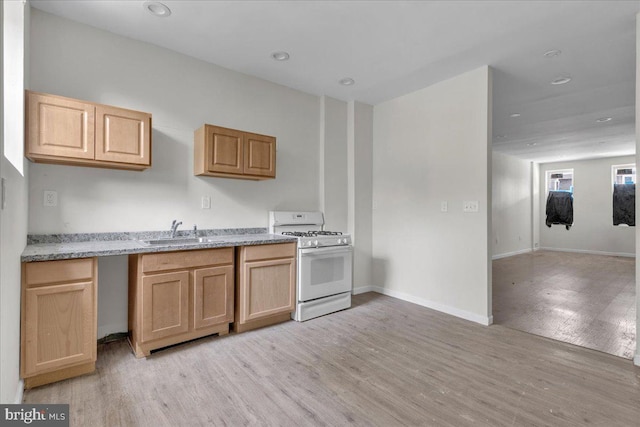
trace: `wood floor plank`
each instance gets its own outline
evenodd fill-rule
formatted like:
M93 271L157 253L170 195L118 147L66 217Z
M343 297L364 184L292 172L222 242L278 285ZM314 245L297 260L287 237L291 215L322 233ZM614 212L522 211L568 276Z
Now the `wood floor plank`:
M545 251L538 251L493 261L493 310L494 322L508 327L604 352L629 359L633 358L636 341L635 259L631 258L588 254Z
M630 361L496 325L485 327L403 301L373 293L354 296L353 308L302 323L290 322L240 334L206 338L158 352L146 359L135 359L125 341L99 345L96 373L25 391L25 403L69 403L72 426L197 426L201 425L332 426L579 426L583 425L632 426L640 419L640 371Z

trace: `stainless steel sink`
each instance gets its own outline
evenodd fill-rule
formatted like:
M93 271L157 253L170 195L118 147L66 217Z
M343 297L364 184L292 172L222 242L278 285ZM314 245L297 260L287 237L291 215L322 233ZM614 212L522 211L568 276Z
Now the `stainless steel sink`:
M141 243L147 245L175 245L196 244L206 242L209 240L205 237L193 237L191 238L185 237L181 238L165 238L146 240L140 240Z

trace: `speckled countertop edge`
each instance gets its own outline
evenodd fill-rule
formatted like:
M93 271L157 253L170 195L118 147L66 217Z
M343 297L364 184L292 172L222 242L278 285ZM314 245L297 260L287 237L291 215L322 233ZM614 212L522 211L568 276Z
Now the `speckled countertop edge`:
M144 240L166 238L170 237L170 231L137 231L135 232L116 232L94 233L58 234L29 234L27 237L27 245L38 244L61 243L84 242L111 241ZM267 234L267 228L231 228L229 229L205 229L197 231L197 237L230 236L237 235L260 234ZM190 230L181 230L177 232L175 237L194 237L194 232Z
M259 232L238 232L225 234L220 230L202 230L198 232L198 237L211 237L208 242L162 245L145 245L138 240L160 239L169 237L168 232L105 233L86 235L38 235L36 239L27 240L35 243L29 243L21 255L21 262L30 262L105 256L205 249L210 248L297 242L297 238L285 236L269 234L264 229L232 229L236 231L244 231L251 230ZM178 233L176 237L193 237L190 232ZM95 240L87 240L87 236L95 236ZM112 235L116 238L108 240L106 235ZM127 240L121 237L127 235ZM52 236L47 239L43 236Z

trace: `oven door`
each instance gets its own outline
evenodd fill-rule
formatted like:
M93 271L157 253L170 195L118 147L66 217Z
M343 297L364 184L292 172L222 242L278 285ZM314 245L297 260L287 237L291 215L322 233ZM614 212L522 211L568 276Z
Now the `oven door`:
M337 246L333 247L299 249L298 281L298 301L307 301L352 290L352 266L353 248L349 246Z

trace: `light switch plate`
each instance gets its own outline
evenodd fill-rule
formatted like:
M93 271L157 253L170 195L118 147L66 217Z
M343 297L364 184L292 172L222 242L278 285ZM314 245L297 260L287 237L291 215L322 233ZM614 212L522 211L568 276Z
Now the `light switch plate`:
M201 199L201 208L204 209L210 209L211 207L211 201L210 197L206 196L203 196Z
M448 202L446 201L441 201L441 212L447 212L448 210Z
M464 201L463 204L463 212L478 212L479 210L479 202L477 201Z
M44 192L43 206L48 207L53 207L57 206L58 199L58 195L56 191L46 190Z

